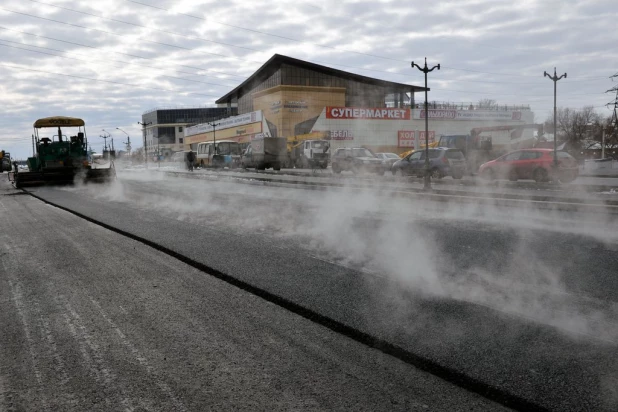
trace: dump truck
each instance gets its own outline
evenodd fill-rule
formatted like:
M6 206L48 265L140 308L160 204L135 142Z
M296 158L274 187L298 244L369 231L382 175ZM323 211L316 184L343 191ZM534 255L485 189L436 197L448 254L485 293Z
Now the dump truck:
M287 140L283 137L257 137L250 142L241 158L241 166L246 169L249 168L255 168L259 170L264 170L267 168L272 168L279 171L285 163L288 157L287 152Z
M9 178L17 188L28 186L35 186L49 184L71 184L78 181L87 182L102 182L114 179L116 175L113 157L104 158L95 158L88 155L88 146L84 120L72 117L56 116L39 119L33 124L34 132L32 136L34 151L33 156L27 159L28 171L20 172L16 170L10 173Z

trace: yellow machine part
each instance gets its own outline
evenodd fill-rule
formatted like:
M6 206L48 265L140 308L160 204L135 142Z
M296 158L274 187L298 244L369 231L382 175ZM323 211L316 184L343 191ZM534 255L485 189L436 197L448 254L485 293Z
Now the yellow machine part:
M327 139L329 135L328 132L312 132L307 134L297 135L291 136L287 138L287 148L290 152L292 148L298 145L306 140L318 140Z
M399 154L400 158L403 158L407 156L415 151L415 149L413 149ZM433 148L438 147L438 142L434 142L429 144L429 148ZM421 146L420 144L419 150L425 148L425 146L423 143Z

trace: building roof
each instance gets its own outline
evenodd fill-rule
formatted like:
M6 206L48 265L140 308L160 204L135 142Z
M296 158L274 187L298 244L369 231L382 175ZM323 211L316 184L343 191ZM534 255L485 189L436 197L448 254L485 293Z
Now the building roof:
M426 89L423 87L377 79L348 72L290 57L282 55L275 54L254 73L238 86L216 101L216 104L228 103L238 99L240 95L251 90L258 84L269 78L283 63L329 75L357 81L363 83L380 86L398 91L407 92L420 92Z

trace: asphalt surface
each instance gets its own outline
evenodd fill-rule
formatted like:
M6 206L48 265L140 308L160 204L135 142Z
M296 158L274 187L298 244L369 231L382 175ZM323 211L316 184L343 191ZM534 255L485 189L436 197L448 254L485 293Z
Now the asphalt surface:
M193 260L308 309L320 315L397 346L403 350L549 410L615 410L618 406L618 361L615 355L618 344L618 281L615 275L617 245L613 221L608 217L478 208L383 198L372 193L360 194L339 190L329 194L282 188L255 187L140 174L124 176L114 185L62 189L42 188L33 190L34 194L142 238L154 241Z
M351 410L355 411L466 410L504 410L503 407L290 312L142 244L12 190L0 184L0 411L192 411ZM106 215L106 204L99 204L95 209Z

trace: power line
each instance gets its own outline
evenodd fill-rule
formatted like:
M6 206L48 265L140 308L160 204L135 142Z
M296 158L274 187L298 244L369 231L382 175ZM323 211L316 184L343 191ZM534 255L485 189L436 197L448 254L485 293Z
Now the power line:
M228 27L241 30L273 37L292 41L317 47L350 53L360 55L404 63L408 64L410 60L397 59L388 57L344 49L336 47L309 42L302 40L285 36L270 33L258 30L215 21L215 23ZM203 17L181 12L172 12L168 9L134 0L124 0L132 3L173 14L192 18L207 22L211 22L213 21ZM536 78L536 75L526 75L510 73L501 73L481 71L470 69L465 69L457 67L451 67L445 66L442 68L459 71L472 72L483 74L489 74L505 76L511 76L532 78ZM485 47L496 48L492 46L482 45ZM342 66L340 67L350 67L352 66ZM370 69L362 69L366 70Z
M181 33L163 30L152 27L130 22L106 17L92 13L82 11L61 6L36 0L28 0L35 3L36 3L69 11L76 13L98 18L101 19L115 22L130 25L136 27L145 28L154 31L184 37L189 39L205 41L210 43L224 45L244 49L249 51L264 52L263 50L260 50L242 46L238 46L233 44L212 40L194 36L185 35Z
M65 7L43 2L36 0L29 0L29 1L97 18L138 27L195 40L210 42L257 52L264 52L264 50L255 49L223 42L215 41L194 36L190 36L175 32L157 29L152 27L106 17ZM35 15L6 9L0 7L0 9L10 12L26 16L71 26L83 29L92 30L119 37L126 37L126 36L105 30L95 29L71 23L64 22ZM176 48L183 50L246 61L252 63L261 64L262 62L246 59L235 56L200 51L185 47L166 43L140 39L145 42ZM384 73L393 75L409 77L408 74L376 69L372 69L354 66L315 61L317 63L366 71ZM488 74L506 76L533 77L526 75L507 73L487 72L469 69L453 68L446 66L445 69L456 70L484 74ZM372 57L381 58L407 63L407 61L368 54L358 53ZM135 3L169 12L167 9L160 8L129 0L127 0ZM208 20L197 16L188 16L206 21ZM590 77L590 79L604 79L607 77ZM228 26L244 30L244 28L231 25ZM130 55L128 56L141 58L141 56ZM483 81L469 81L481 83ZM536 85L540 83L528 83ZM274 36L285 38L285 36ZM583 77L580 81L585 81ZM253 31L251 28L246 30ZM244 76L232 75L239 77ZM176 13L182 15L184 13Z
M61 24L86 30L94 31L114 36L121 37L126 37L123 35L117 34L113 32L108 31L79 25L58 20L47 18L26 13L20 12L0 7L0 11L1 10L16 14ZM197 51L193 49L177 45L149 40L139 39L144 42L159 45L166 46L178 49L199 53L221 57L228 58L232 56L215 53L201 51ZM249 60L241 59L250 62L259 64L262 62L253 61Z
M53 19L42 17L27 13L20 12L0 7L0 9L8 12L33 18L57 23L87 30L95 31L106 34L119 37L125 37L127 36L104 30L88 27ZM142 39L139 39L144 42L178 49L198 53L239 60L261 65L262 62L246 59L231 55L201 51L177 45L149 40ZM332 66L336 66L368 71L387 73L392 75L393 73L385 70L369 69L352 66L337 64L331 64ZM259 52L263 52L262 50L250 49L251 50ZM329 64L329 63L316 61L316 63ZM72 9L67 9L78 13L82 13ZM143 27L151 29L151 28L143 26ZM101 17L103 19L107 18ZM180 35L186 37L188 36Z
M76 13L98 18L104 20L110 21L147 29L158 32L182 37L193 40L198 40L242 49L262 53L267 51L204 38L200 37L187 35L173 31L163 30L148 26L116 19L57 5L36 0L28 0L32 2L49 6ZM316 63L367 71L376 72L408 77L408 74L376 69L372 69L354 66L339 64L333 64L328 62L314 61ZM154 42L147 40L143 40L155 44L168 46L196 52L209 54L221 57L226 57L249 62L260 64L261 62L245 59L235 56L226 55L215 53L203 52L192 49L160 42ZM25 13L22 13L4 9L11 12L64 24L86 29L86 27ZM457 70L487 74L503 75L508 76L533 77L527 75L483 72L468 69L450 68L452 70ZM359 52L347 51L347 52L394 61L407 63L407 60L396 59ZM274 35L274 37L280 37L286 39L318 46L320 45L282 36ZM163 10L169 13L170 10L133 1L134 3L157 9ZM122 37L125 36L111 32L98 29L92 29L104 33ZM256 30L243 28L238 26L228 25L235 28L265 34L267 34ZM186 15L190 17L200 19L204 21L209 20L196 16ZM340 49L328 46L322 46L338 50ZM184 15L182 12L176 14ZM227 25L223 23L219 24Z
M36 72L80 79L111 84L114 84L152 90L170 92L177 93L183 95L196 95L210 97L219 97L221 96L200 93L190 92L184 92L176 90L165 89L161 88L156 88L138 85L107 80L98 79L81 76L65 74L27 68L25 67L16 66L0 63L0 66L2 66L20 70L31 71Z
M171 76L162 74L159 76L169 78L203 84L228 87L233 87L235 86L207 82L179 77ZM0 43L0 46L12 48L56 57L64 57L59 55L41 51L34 50ZM11 43L23 44L32 47L61 52L59 53L69 54L68 52L60 50L30 45L23 43L15 42L3 39L0 39L0 41L3 41ZM140 67L145 67L157 70L162 70L151 66L141 65L132 63L119 61L111 60L113 62L139 66ZM86 60L73 57L65 57L67 59L85 62L91 62L90 60ZM109 61L99 60L104 62L109 65ZM113 66L116 67L121 67L119 66Z
M46 36L36 34L13 29L7 28L0 25L0 29L14 32L40 38L59 42L97 50L101 50L101 48L80 43L68 41ZM218 71L194 66L182 65L178 65L178 67L184 67L198 70L207 71L211 72L245 79L247 76L243 76L226 72ZM110 53L146 60L151 60L156 61L158 60L146 57L114 51ZM195 74L201 76L203 75Z
M370 54L356 51L352 51L339 48L333 46L323 45L307 42L306 41L289 37L270 33L257 30L216 21L215 23L232 28L273 37L293 41L299 43L306 44L318 47L366 56L399 62L408 63L407 60L396 59L388 57ZM169 9L148 4L133 0L126 0L126 1L166 12L171 13ZM211 21L199 16L178 12L173 12L175 14L200 20L207 22Z

